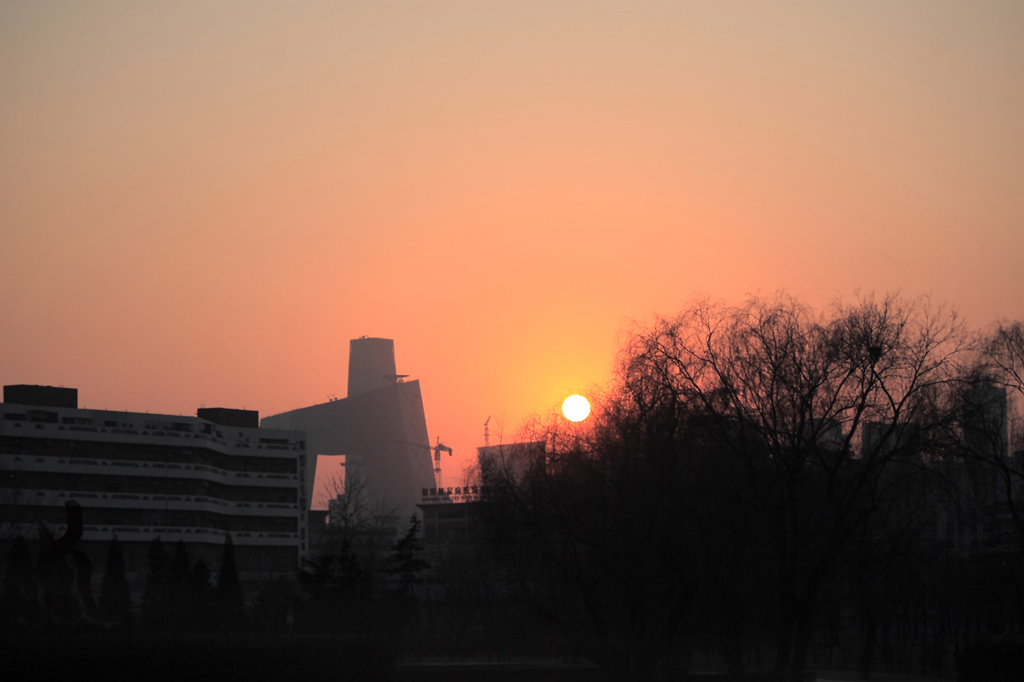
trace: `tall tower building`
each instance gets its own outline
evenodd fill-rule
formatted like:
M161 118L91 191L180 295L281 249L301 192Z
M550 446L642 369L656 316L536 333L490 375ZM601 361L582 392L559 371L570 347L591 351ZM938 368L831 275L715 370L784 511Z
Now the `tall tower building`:
M347 396L350 397L386 388L394 384L399 377L396 372L396 368L393 339L361 337L350 341Z
M350 341L348 397L293 410L264 418L261 423L264 428L303 430L307 434L307 452L317 456L345 455L347 470L356 465L373 492L398 504L404 517L414 513L423 489L434 487L433 467L419 381L404 381L405 375L397 375L393 340L364 337ZM314 503L314 471L307 481L308 490L307 499ZM318 458L310 456L311 463Z

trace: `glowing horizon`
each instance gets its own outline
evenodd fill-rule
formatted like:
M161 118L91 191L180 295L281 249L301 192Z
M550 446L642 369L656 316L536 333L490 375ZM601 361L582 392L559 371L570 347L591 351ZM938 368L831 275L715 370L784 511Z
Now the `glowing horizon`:
M0 380L78 387L82 406L189 415L202 404L258 409L264 416L345 396L348 341L366 335L395 339L399 372L420 380L431 442L438 437L456 451L445 477L471 461L489 414L491 442L509 441L529 415L555 408L566 394L609 380L622 332L658 313L670 315L701 292L732 301L785 288L817 308L856 291L899 291L957 305L975 328L999 318L1024 318L1024 197L1024 7L1017 3L829 4L556 2L302 5L233 2L175 5L0 3L0 283Z

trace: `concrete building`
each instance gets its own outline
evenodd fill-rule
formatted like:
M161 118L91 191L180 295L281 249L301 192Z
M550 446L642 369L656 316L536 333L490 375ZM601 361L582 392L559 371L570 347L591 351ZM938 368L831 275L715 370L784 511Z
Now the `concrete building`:
M350 341L350 350L347 397L266 417L261 421L264 428L305 430L311 467L319 457L345 455L347 473L357 469L375 494L384 496L398 505L402 516L407 517L414 512L423 488L435 487L434 476L422 398L418 381L405 381L406 375L397 375L393 340L364 337ZM312 501L315 470L311 470L306 482L306 497Z
M201 559L216 572L226 535L232 537L241 580L263 580L274 574L294 573L307 553L307 466L305 433L258 428L258 412L217 408L199 410L197 418L77 408L77 389L30 386L6 386L0 410L0 543L7 544L20 534L32 540L43 522L59 537L66 529L65 502L74 499L83 509L84 533L78 546L90 559L95 570L102 571L109 541L116 535L123 547L132 592L141 595L146 572L148 543L158 537L170 546L181 539L192 560Z
M477 452L479 469L485 477L499 474L503 476L509 476L516 480L520 480L531 471L539 467L541 472L546 465L547 447L545 441L534 441L532 442L508 443L478 447Z
M478 532L481 509L487 494L487 488L479 481L466 485L425 488L421 490L421 500L418 507L422 516L423 544L427 554L426 558L433 568L431 572L433 579L437 579L437 572L449 562L453 553L477 552L480 548L474 546L482 542ZM544 466L547 450L545 441L536 441L483 446L477 448L478 466L483 477L493 476L520 479L533 469Z

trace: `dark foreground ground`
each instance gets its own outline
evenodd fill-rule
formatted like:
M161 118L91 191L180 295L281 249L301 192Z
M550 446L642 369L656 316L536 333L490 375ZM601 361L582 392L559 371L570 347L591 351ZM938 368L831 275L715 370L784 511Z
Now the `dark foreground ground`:
M0 678L7 681L53 679L80 680L102 682L174 680L178 682L225 679L252 682L370 680L402 682L529 682L636 679L627 672L609 673L586 661L446 662L399 662L397 652L369 638L331 635L152 635L140 636L60 632L32 633L7 631L0 634ZM718 674L686 674L680 670L664 669L653 672L652 682L670 681L705 682L770 682L771 676L757 673L739 678ZM822 671L815 674L818 682L844 682L860 679L856 673ZM880 682L926 682L926 678L879 674L871 678Z
M575 663L540 662L498 663L469 662L470 663L400 664L396 666L394 679L401 682L503 682L523 681L530 682L602 680L612 681L638 679L626 672L614 673L602 670L592 663L583 662ZM774 682L772 675L756 673L739 677L716 673L686 673L682 671L669 669L658 669L649 679L653 682ZM806 676L806 682L814 682L815 678L813 674Z
M587 663L528 662L506 663L469 662L465 663L398 664L394 680L405 682L480 682L484 681L504 682L509 681L546 682L550 680L613 680L629 678L623 674L617 675L604 672L594 665ZM678 670L662 669L654 672L652 682L774 682L774 677L768 673L750 673L740 677L730 676L724 673L704 672L686 673ZM863 678L859 673L846 671L817 671L807 673L806 682L862 682ZM886 673L871 674L870 682L954 682L956 677L932 678Z

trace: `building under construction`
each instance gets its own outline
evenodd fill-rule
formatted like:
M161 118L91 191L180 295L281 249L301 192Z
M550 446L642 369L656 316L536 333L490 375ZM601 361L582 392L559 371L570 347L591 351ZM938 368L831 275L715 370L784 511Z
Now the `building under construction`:
M315 468L318 457L344 455L347 477L357 471L374 493L395 503L403 517L414 513L423 488L437 487L431 457L432 448L428 436L419 382L397 373L393 339L363 337L350 342L347 397L266 417L260 422L264 428L304 431L311 464ZM306 480L308 498L313 500L314 470Z

